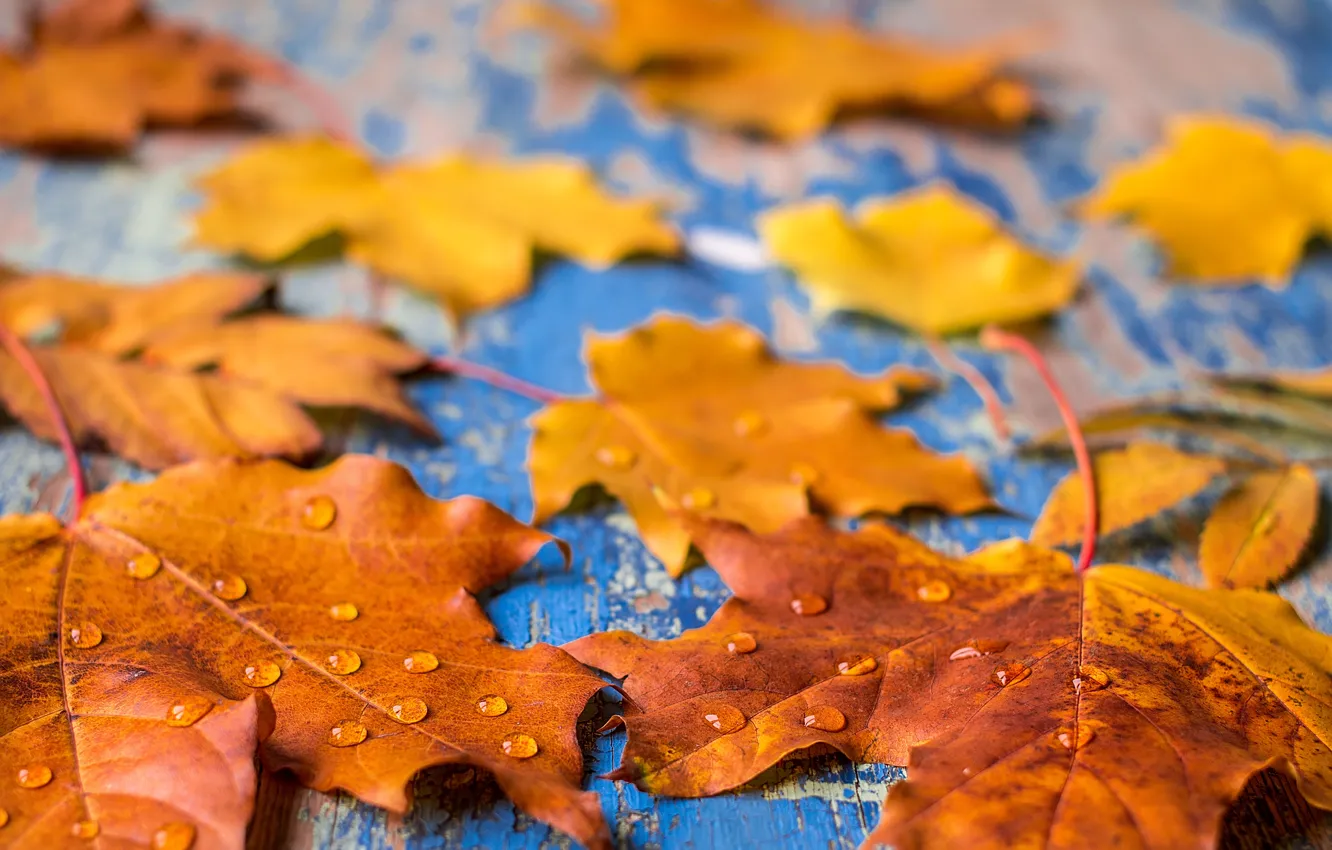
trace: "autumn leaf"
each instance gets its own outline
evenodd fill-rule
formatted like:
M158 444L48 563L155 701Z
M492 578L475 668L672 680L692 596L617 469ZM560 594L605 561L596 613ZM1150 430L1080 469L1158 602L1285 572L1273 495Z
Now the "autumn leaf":
M146 126L193 126L212 119L240 117L239 91L249 79L282 80L282 66L225 38L161 20L150 14L143 3L132 0L69 0L33 22L26 50L0 52L0 146L115 151L131 147Z
M121 484L89 499L82 520L63 532L49 516L5 519L11 585L24 590L0 598L8 675L0 680L0 765L7 778L21 768L49 768L53 781L32 791L0 784L0 801L10 816L5 846L37 847L42 836L66 836L73 820L97 820L106 835L146 841L165 819L195 825L203 847L242 848L253 785L255 699L271 717L261 756L269 770L289 769L316 790L343 789L367 802L401 812L408 808L408 780L432 764L467 764L490 772L519 807L595 848L610 847L596 795L578 791L583 769L574 727L586 702L604 684L557 648L542 645L520 650L503 647L473 594L505 579L554 540L475 498L434 501L422 493L404 468L374 458L347 455L325 469L305 472L278 461L216 461L174 468L148 484ZM250 746L231 767L237 781L217 781L223 755Z
M547 4L531 3L510 14L509 24L549 29L601 68L623 76L634 95L651 108L686 114L723 127L761 131L785 140L813 137L842 112L884 108L984 126L1011 127L1024 123L1034 111L1034 97L1028 86L1002 74L1003 65L1026 50L1025 39L1011 39L963 49L945 49L881 35L870 35L851 23L807 21L788 16L757 0L603 0L604 19L591 25Z
M782 362L770 355L759 333L731 321L703 327L683 318L662 316L621 336L588 339L584 356L600 399L560 401L535 415L529 461L537 523L565 508L580 489L598 483L623 503L636 522L644 543L675 576L684 571L691 535L665 505L674 503L706 516L733 520L760 531L771 531L809 512L811 503L837 516L856 516L875 511L896 513L910 506L933 506L959 514L993 506L973 466L962 457L942 457L922 447L910 432L881 427L870 414L898 406L903 392L925 389L932 383L924 374L898 368L874 378L858 376L838 365Z
M1167 259L1169 274L1205 285L1242 284L1254 278L1273 289L1285 287L1310 238L1332 233L1332 148L1316 136L1301 134L1279 136L1266 124L1225 117L1194 116L1178 119L1169 126L1165 147L1139 161L1114 169L1100 188L1083 203L1082 210L1091 217L1128 216L1158 241Z
M839 310L863 311L924 333L941 334L970 330L991 323L1011 323L1041 317L1064 306L1076 293L1079 274L1074 264L1049 259L1021 244L998 224L992 214L948 188L936 184L904 195L864 203L852 222L834 200L801 201L766 212L758 221L758 231L774 258L791 268L809 292L815 310L824 314Z
M604 267L635 253L674 254L680 240L651 201L619 199L606 194L583 164L554 157L502 163L452 155L429 162L376 167L361 151L324 138L292 138L258 142L198 181L208 203L195 219L195 240L199 245L242 254L264 262L279 262L318 238L337 234L346 240L348 256L379 273L399 279L439 299L458 316L514 300L530 287L534 251L557 253L593 267Z
M1224 812L1253 774L1274 766L1296 777L1311 804L1332 809L1329 699L1332 640L1306 627L1286 602L1272 594L1246 590L1197 590L1128 566L1098 566L1078 576L1065 556L1017 541L1004 542L962 560L948 559L907 536L877 524L843 533L807 518L765 537L722 522L691 521L694 540L735 593L704 626L659 642L621 631L584 637L567 646L572 655L623 680L629 738L616 776L660 795L698 796L718 793L749 781L789 754L822 743L855 760L908 766L908 778L890 788L879 825L865 846L926 847L1209 848L1215 846Z
M198 458L270 456L305 459L322 447L322 434L301 406L361 408L407 424L426 435L435 434L429 422L405 400L395 376L421 368L428 358L373 326L345 319L311 319L265 312L225 319L265 294L270 285L257 276L205 272L150 287L120 286L53 275L36 275L0 281L0 323L24 337L56 329L55 343L34 348L35 359L55 392L77 444L104 445L118 455L153 470ZM55 439L58 431L34 381L9 354L0 354L0 402L40 438Z
M1199 553L1200 566L1211 587L1245 587L1263 589L1281 580L1299 562L1318 518L1320 497L1318 481L1311 469L1301 464L1294 464L1284 468L1257 472L1234 485L1219 502L1204 526Z
M1197 494L1226 470L1226 462L1219 458L1185 453L1160 444L1137 443L1120 450L1099 453L1093 460L1099 510L1099 534L1104 535L1129 527ZM1085 526L1085 507L1081 481L1076 474L1070 474L1060 481L1052 492L1034 526L1030 538L1033 543L1048 546L1072 545L1082 539Z

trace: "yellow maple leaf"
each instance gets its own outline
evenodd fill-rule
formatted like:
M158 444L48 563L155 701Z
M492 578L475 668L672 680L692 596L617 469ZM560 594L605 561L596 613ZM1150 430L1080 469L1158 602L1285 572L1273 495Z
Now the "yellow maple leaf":
M1009 323L1037 318L1058 309L1075 295L1079 274L1074 264L1039 255L1006 232L990 213L947 187L931 186L892 198L863 203L852 222L837 202L829 200L804 201L774 209L758 218L758 231L774 258L792 268L809 293L816 312L851 310L869 313L925 333L943 334L968 330L990 323Z
M440 299L457 316L510 301L528 291L535 249L561 254L593 267L606 266L634 253L672 254L678 250L679 238L652 201L621 199L607 195L583 165L566 159L546 158L515 162L486 162L454 154L432 162L377 167L358 150L326 138L297 138L259 142L198 181L209 202L195 219L196 242L268 262L277 262L315 240L335 234L345 238L348 255L377 272L397 278Z
M1255 277L1271 288L1284 288L1310 237L1332 234L1332 146L1308 134L1279 136L1265 124L1222 117L1195 116L1176 119L1169 127L1165 147L1139 160L1116 168L1080 208L1089 217L1127 216L1161 243L1170 275L1208 284L1244 284Z

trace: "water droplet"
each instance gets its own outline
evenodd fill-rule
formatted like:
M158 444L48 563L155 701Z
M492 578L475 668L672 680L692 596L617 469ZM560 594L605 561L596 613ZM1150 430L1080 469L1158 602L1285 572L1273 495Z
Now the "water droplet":
M1276 514L1269 512L1262 514L1255 528L1255 532L1259 535L1266 535L1271 533L1276 523Z
M684 494L681 499L681 505L688 510L704 510L714 507L717 502L717 497L714 492L706 488L699 487L692 489Z
M41 788L51 782L53 775L50 768L41 764L34 764L19 769L16 774L17 782L20 787L31 789Z
M236 601L245 596L248 591L248 585L244 579L234 574L228 574L214 580L211 587L215 596L227 601Z
M757 647L757 643L753 635L747 632L737 632L725 637L724 644L727 651L733 654L746 654L754 652Z
M201 696L190 695L178 698L169 707L166 714L166 722L168 726L177 727L186 727L191 726L211 711L214 706L213 701Z
M737 416L733 423L733 429L736 435L742 437L748 437L759 433L766 427L767 423L766 417L760 412L756 410L748 410Z
M845 676L859 676L868 674L878 669L878 661L872 656L860 656L856 655L842 660L837 663L838 674Z
M135 556L128 561L126 566L128 575L136 579L147 579L157 574L161 567L161 561L158 556L150 552L144 552Z
M506 701L503 697L496 695L484 695L478 699L476 704L478 712L485 716L492 717L503 715L508 711L509 707Z
M99 823L94 820L81 820L72 825L71 830L71 835L76 838L83 839L91 839L97 837L100 831Z
M337 675L350 675L361 668L361 657L353 650L345 648L339 648L330 653L325 660L326 669Z
M348 719L341 721L329 731L328 743L333 747L348 747L358 745L366 739L368 732L366 726L357 720Z
M403 661L403 666L408 672L420 674L432 672L439 666L438 658L433 653L421 650L409 652Z
M941 603L950 599L953 592L951 586L940 580L932 580L919 587L917 591L917 596L921 601L929 603Z
M336 518L337 510L336 504L330 497L323 495L311 497L304 505L301 520L304 526L312 530L323 530L328 528Z
M275 662L263 660L250 663L243 670L245 684L257 688L261 688L269 686L276 682L281 676L281 669Z
M810 486L817 482L820 478L820 474L817 469L807 463L797 462L791 466L789 476L792 483L804 486Z
M103 641L103 632L96 624L88 622L75 625L68 630L68 641L72 646L83 649L97 647Z
M424 701L416 697L406 697L394 701L390 706L389 712L392 717L400 723L409 724L416 723L426 717L427 707Z
M818 615L827 610L828 602L824 597L816 594L800 594L791 600L790 605L792 611L799 615L806 616Z
M954 650L949 657L949 661L955 661L980 657L1004 650L1009 645L1008 641L989 639L974 639Z
M846 719L843 713L834 707L825 705L813 708L804 718L803 722L806 727L829 732L838 732L846 727Z
M193 824L176 822L164 825L155 832L152 841L153 850L190 850L195 840L197 831Z
M0 807L0 828L3 828L9 821L9 816L8 812L4 809Z
M355 605L349 602L343 602L332 605L329 610L330 616L335 620L341 622L347 622L355 620L359 615L359 610Z
M618 470L627 470L633 467L637 460L637 454L627 446L621 445L610 445L599 448L595 455L599 463L608 468Z
M1005 687L1011 686L1028 678L1031 674L1031 668L1019 662L1015 662L995 671L992 679L998 684Z
M1110 677L1104 670L1093 665L1082 665L1078 670L1072 681L1074 688L1078 693L1099 691L1107 687L1110 683Z
M526 759L535 756L539 749L536 741L529 735L518 733L508 734L501 743L500 747L504 754L510 757L518 759Z
M746 718L739 710L730 705L722 703L706 705L703 710L703 720L715 730L723 734L729 734L737 731L745 726Z
M1055 737L1057 742L1066 749L1073 750L1081 749L1094 738L1095 731L1090 725L1081 724L1077 727L1076 740L1072 730L1067 730L1057 733Z

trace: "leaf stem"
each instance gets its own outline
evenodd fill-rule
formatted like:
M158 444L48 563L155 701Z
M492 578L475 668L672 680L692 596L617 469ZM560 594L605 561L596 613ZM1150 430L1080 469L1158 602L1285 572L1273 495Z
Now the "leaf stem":
M450 356L438 356L431 359L430 366L435 370L481 381L497 388L507 390L544 404L552 404L562 401L565 397L555 392L521 380L501 371Z
M5 326L0 324L0 346L15 359L33 383L48 409L72 482L72 513L75 520L79 519L87 494L87 486L79 455L65 414L51 385L34 356L18 335Z
M1056 404L1068 434L1069 442L1075 456L1084 491L1085 511L1083 539L1077 565L1079 573L1088 569L1094 556L1099 524L1099 515L1094 471L1084 435L1066 395L1041 352L1024 337L1000 329L994 326L987 326L980 334L981 345L990 350L1014 352L1027 359L1036 370Z
M937 336L930 334L923 337L926 348L939 365L946 370L960 377L979 396L996 435L1003 442L1008 442L1011 434L1003 408L996 389L979 369L966 361L950 348L944 340Z

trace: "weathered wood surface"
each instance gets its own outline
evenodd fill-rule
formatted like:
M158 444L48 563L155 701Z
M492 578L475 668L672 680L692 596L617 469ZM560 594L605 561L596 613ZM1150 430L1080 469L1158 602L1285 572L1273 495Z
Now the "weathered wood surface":
M1081 226L1064 218L1063 205L1093 185L1107 165L1153 142L1167 116L1184 111L1235 111L1267 117L1291 127L1328 131L1332 85L1332 4L1311 0L806 0L808 10L956 41L1033 23L1055 23L1049 52L1031 62L1054 109L1049 123L1014 140L976 138L885 121L861 121L798 147L779 147L636 115L614 91L583 76L545 73L548 52L538 38L498 39L489 24L495 5L477 0L160 0L164 10L218 27L289 59L338 99L361 139L384 158L430 154L449 147L518 153L560 151L584 158L623 188L661 192L686 231L705 225L752 236L751 216L775 202L818 192L854 201L936 179L955 183L1047 249L1074 254L1089 266L1085 293L1043 333L1043 344L1080 404L1177 386L1191 370L1332 364L1332 257L1315 255L1284 293L1257 288L1211 291L1163 284L1156 256L1125 228ZM888 326L839 318L816 325L802 296L782 272L738 272L706 264L638 264L597 273L557 261L544 267L532 297L473 319L456 340L433 305L401 292L391 294L381 313L414 339L571 394L587 390L578 354L583 330L617 331L662 310L751 321L787 355L836 358L864 371L900 362L935 368L921 343ZM165 134L148 141L132 160L103 164L48 163L0 154L0 258L12 263L143 282L225 261L184 247L191 177L233 149L237 136ZM659 799L593 777L616 764L622 739L587 736L588 773L625 848L855 847L877 820L884 789L901 771L822 756L798 759L743 792L700 801ZM576 568L564 574L527 571L485 601L505 640L561 642L608 627L665 637L704 622L728 594L706 567L674 583L640 545L621 511L606 505L551 525L576 549ZM253 847L538 847L569 842L520 814L473 771L437 771L418 779L416 809L407 817L388 816L343 796L312 794L265 775ZM439 379L416 384L412 393L448 437L443 447L421 446L406 432L356 425L342 444L402 461L436 495L476 493L521 516L530 510L523 459L532 404L480 385ZM1016 458L995 443L972 392L957 382L896 418L939 449L965 451L985 469L1012 517L954 520L914 516L906 525L933 544L954 552L1025 532L1063 465ZM1332 846L1323 820L1292 801L1286 782L1266 780L1236 808L1226 842L1233 847ZM7 512L56 507L66 493L58 453L9 427L0 436L0 504ZM1199 511L1183 510L1143 531L1105 542L1104 559L1126 559L1195 582ZM371 303L365 275L333 264L290 275L283 297L312 312L366 311ZM1000 382L1024 432L1052 423L1054 413L1029 372L962 343L961 354ZM1309 566L1282 590L1313 623L1332 630L1332 562L1324 536ZM293 130L313 126L306 106L281 91L259 97ZM136 473L97 458L94 484Z

